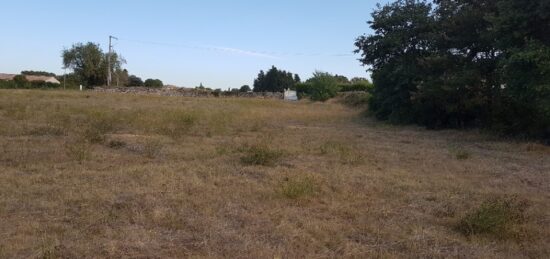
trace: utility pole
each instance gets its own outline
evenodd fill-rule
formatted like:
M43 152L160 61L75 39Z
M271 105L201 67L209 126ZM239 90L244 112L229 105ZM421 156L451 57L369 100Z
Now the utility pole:
M112 73L111 68L111 57L113 48L112 43L112 39L118 40L119 39L113 36L109 36L109 51L107 57L108 64L107 79L107 86L110 87L112 79L112 75L110 74Z

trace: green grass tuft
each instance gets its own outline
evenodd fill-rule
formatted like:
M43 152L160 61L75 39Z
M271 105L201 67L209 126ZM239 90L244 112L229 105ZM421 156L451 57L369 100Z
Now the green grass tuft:
M297 199L313 195L317 190L316 185L312 178L308 177L300 177L302 178L290 179L285 179L281 186L280 191L283 196L289 199Z
M492 199L484 202L480 206L462 217L455 227L456 230L467 236L478 235L490 235L502 239L510 236L518 225L524 222L524 212L527 206L526 201L521 201L516 198L510 198L504 199Z
M283 155L283 152L276 150L271 149L266 146L262 145L257 145L259 146L254 146L244 149L245 154L241 158L241 162L246 165L252 165L271 166L275 166L278 161L280 160Z

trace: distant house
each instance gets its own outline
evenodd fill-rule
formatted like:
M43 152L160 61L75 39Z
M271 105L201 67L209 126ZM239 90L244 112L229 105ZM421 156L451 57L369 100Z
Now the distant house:
M28 82L43 82L55 84L62 84L53 76L42 76L28 75L24 75ZM13 80L16 75L14 74L6 74L0 73L0 80L9 81Z
M55 84L61 84L55 77L51 76L39 76L29 75L25 75L25 77L28 81L33 82L43 82Z
M9 81L13 80L13 78L17 75L13 74L8 74L0 73L0 80Z

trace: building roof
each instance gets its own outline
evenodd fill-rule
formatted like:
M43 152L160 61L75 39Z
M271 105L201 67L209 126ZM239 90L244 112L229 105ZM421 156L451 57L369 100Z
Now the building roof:
M49 83L60 84L60 82L53 76L42 76L28 75L24 75L27 80L31 82L45 82ZM14 74L8 74L0 73L0 80L13 80L16 75Z
M28 81L33 82L45 82L49 83L60 84L60 83L55 77L51 76L39 76L29 75L25 75L25 77Z
M13 78L17 75L13 74L8 74L0 73L0 80L13 80Z

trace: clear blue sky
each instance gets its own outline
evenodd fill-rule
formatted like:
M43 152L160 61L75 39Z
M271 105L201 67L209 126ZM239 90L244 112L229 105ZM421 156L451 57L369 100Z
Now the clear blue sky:
M304 80L317 70L340 74L350 77L359 76L368 77L367 73L357 60L359 56L352 53L356 36L371 32L366 23L377 2L387 2L383 0L286 0L270 1L248 0L196 0L192 1L160 0L97 0L93 1L29 0L8 0L2 2L2 39L0 43L0 73L18 73L23 70L43 70L63 74L60 51L77 42L100 42L102 49L107 50L109 34L121 38L115 42L115 48L127 61L126 67L130 73L144 78L159 78L168 84L192 87L202 82L205 86L216 88L238 87L244 84L252 84L254 78L261 69L266 70L272 65L299 74Z

